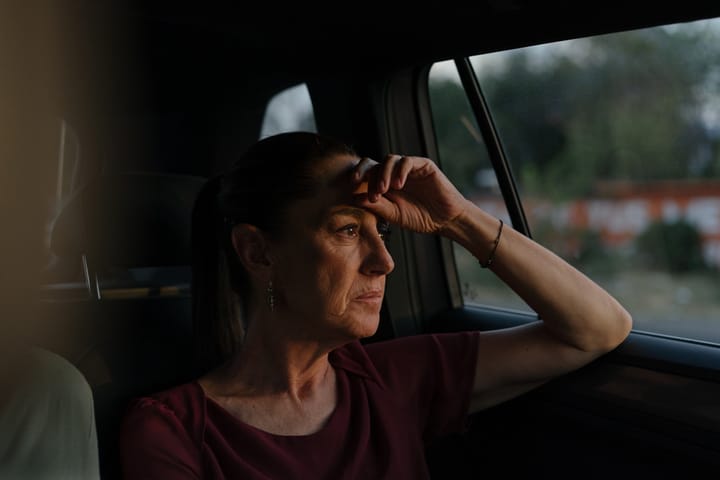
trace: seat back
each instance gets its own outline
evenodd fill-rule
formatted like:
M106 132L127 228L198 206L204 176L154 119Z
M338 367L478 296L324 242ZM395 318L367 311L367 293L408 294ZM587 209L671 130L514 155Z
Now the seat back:
M117 446L119 429L125 408L131 398L155 392L195 378L197 373L192 362L193 335L190 291L191 269L191 219L194 200L205 181L202 177L148 173L127 173L101 176L74 194L54 222L51 238L51 249L58 257L81 265L83 282L58 282L45 302L53 323L48 347L72 360L87 377L94 393L102 478L120 478Z

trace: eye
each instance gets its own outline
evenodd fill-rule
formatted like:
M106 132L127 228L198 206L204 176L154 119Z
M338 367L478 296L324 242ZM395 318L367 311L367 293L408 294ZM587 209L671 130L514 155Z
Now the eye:
M356 224L349 224L340 228L335 232L339 233L339 234L350 238L354 238L358 236L358 232L359 226Z
M389 222L382 220L384 221L379 221L377 225L377 230L380 237L386 242L388 241L392 232L390 226Z

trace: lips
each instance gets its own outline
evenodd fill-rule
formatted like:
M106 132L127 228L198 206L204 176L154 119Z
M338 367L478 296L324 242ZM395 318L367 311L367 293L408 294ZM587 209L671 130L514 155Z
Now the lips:
M356 300L365 301L374 301L383 299L384 292L381 290L373 290L364 293L355 297Z

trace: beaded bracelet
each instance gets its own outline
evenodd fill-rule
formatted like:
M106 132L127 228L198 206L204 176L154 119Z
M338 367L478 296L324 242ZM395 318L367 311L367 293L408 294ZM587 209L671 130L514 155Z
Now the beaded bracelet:
M479 262L482 268L486 268L490 267L494 259L494 256L498 246L501 236L503 228L504 223L502 219L498 219L500 223L497 235L495 239L487 260L484 264L480 261Z

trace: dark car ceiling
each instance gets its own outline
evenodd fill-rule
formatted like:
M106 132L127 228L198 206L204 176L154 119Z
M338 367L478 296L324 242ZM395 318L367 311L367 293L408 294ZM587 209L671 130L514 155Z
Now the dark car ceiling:
M248 6L246 2L224 2L163 3L144 1L76 1L64 10L71 25L70 47L75 59L67 63L64 87L72 105L74 95L90 95L96 108L135 108L149 101L154 109L170 108L180 102L190 106L213 105L224 101L229 92L248 91L257 97L314 76L353 73L372 75L376 72L450 58L459 54L474 54L663 23L687 21L720 15L720 1L655 3L643 9L627 6L631 2L548 2L487 0L458 6L443 2L418 2L406 10L384 8L365 3L355 6L345 3L312 9L306 4Z
M244 2L194 2L191 7L168 3L169 7L146 1L120 2L113 9L107 8L108 2L95 4L94 14L105 15L101 22L137 27L136 33L149 34L157 43L168 42L163 47L164 53L184 54L188 43L197 42L203 49L194 53L208 54L206 47L219 47L218 53L234 54L236 58L271 68L279 60L296 70L307 64L312 68L348 68L349 58L362 63L413 61L452 56L459 48L468 53L477 53L611 31L635 28L661 23L685 21L720 15L720 2L647 2L644 8L631 6L632 2L595 1L591 2L554 2L485 0L454 5L446 2L417 2L405 10L383 8L366 3L354 6L345 2L321 8L310 8L305 4L250 6Z

